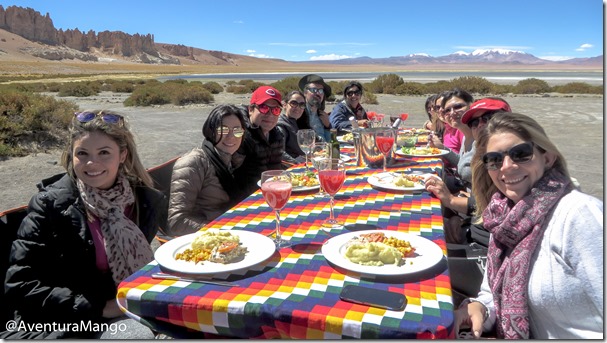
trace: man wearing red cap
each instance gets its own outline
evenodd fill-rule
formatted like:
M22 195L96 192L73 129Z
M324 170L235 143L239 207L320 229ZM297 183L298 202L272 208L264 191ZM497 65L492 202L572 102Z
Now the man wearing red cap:
M243 143L237 152L245 156L244 162L234 173L235 177L248 195L257 189L257 183L260 179L262 172L266 170L276 170L281 169L281 161L284 153L285 139L281 132L276 127L277 122L282 109L281 101L282 97L279 91L273 87L269 86L262 86L253 91L248 108L249 115L247 125L247 132Z

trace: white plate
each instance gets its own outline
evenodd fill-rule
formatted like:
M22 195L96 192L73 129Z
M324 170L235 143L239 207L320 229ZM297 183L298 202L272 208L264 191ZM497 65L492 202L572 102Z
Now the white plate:
M423 155L411 154L403 153L401 149L397 149L395 152L397 155L411 157L438 157L446 155L449 153L449 150L441 149L439 154L433 154ZM415 149L420 149L419 147Z
M344 141L343 136L339 136L338 135L337 140L342 143L346 143L351 145L353 144L353 140L345 140Z
M396 186L392 181L397 177L392 173L387 172L383 173L380 173L369 176L367 180L370 185L384 189L403 191L408 191L425 190L425 186L421 184L415 183L413 187Z
M196 237L203 232L198 232L178 237L167 242L159 247L156 251L154 256L159 265L175 272L187 274L195 274L202 275L231 272L251 267L264 261L271 257L275 250L275 245L272 239L258 233L241 230L230 230L231 233L238 236L243 246L247 248L247 252L242 260L232 263L225 264L206 261L199 263L190 262L183 260L175 260L176 253L180 253L189 248Z
M349 161L353 159L349 156L345 154L340 154L340 160L344 162L348 162Z
M351 232L333 237L324 243L321 250L325 258L330 262L344 269L363 274L389 276L404 275L414 273L428 269L440 262L443 257L443 251L437 244L427 239L420 236L396 231L386 230L366 230ZM346 242L356 236L367 233L376 233L383 232L386 236L408 241L415 249L415 257L407 257L402 265L367 266L358 264L350 261L344 255Z

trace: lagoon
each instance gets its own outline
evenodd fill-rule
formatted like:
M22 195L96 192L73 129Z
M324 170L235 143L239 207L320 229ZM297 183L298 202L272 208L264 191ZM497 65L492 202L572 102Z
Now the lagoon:
M369 82L383 74L395 74L401 76L405 82L431 83L441 81L448 81L460 77L467 76L482 77L493 83L500 84L515 84L524 79L535 78L543 80L552 86L575 82L581 82L593 85L603 85L603 72L591 72L569 71L554 72L550 71L535 72L527 71L498 72L484 71L457 71L449 72L408 71L404 72L318 72L327 81L357 80L363 82ZM244 80L249 79L262 82L276 81L289 77L300 77L307 74L307 72L295 72L291 73L239 73L205 74L179 75L158 77L162 81L173 79L186 79L192 81L211 81Z

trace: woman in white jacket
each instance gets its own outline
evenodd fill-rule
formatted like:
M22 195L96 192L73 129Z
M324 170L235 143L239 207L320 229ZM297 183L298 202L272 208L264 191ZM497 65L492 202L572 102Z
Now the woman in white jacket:
M487 265L481 290L477 298L464 300L455 314L456 330L464 326L470 326L474 336L478 338L484 332L495 329L495 335L499 338L526 339L548 339L603 338L603 202L576 190L573 186L563 157L536 121L522 114L504 113L491 119L481 133L477 142L477 150L472 162L473 190L477 203L477 211L485 227L491 234Z

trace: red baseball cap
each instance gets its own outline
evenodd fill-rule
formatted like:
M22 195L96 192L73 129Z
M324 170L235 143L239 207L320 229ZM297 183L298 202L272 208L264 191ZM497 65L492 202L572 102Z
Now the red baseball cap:
M471 120L477 117L476 114L481 111L495 111L499 110L507 112L511 112L511 108L506 102L496 99L487 98L483 98L474 102L461 118L462 123L467 124Z
M250 100L250 104L260 105L264 103L268 100L273 99L278 102L280 107L282 107L282 97L279 91L273 87L269 86L260 86L254 91Z

